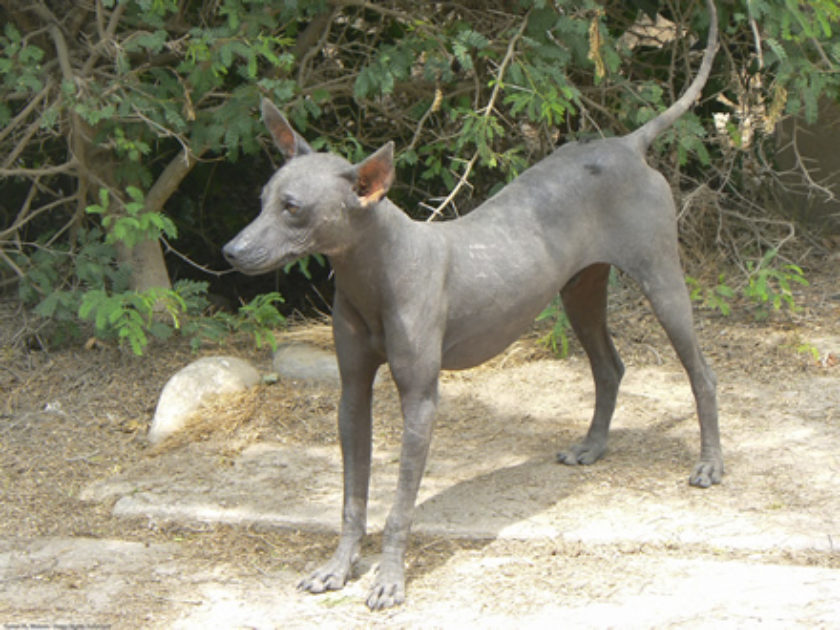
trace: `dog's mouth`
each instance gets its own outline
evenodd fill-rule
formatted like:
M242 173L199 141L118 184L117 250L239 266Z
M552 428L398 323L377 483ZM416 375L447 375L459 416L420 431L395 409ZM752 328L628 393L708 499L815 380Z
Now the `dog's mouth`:
M246 275L259 275L281 269L299 260L303 256L295 254L290 254L274 261L263 263L232 263L233 268Z
M279 256L272 256L267 249L263 249L248 251L237 251L234 247L226 246L223 251L225 257L234 269L246 275L259 275L283 268L301 258L303 254L295 252L287 252Z

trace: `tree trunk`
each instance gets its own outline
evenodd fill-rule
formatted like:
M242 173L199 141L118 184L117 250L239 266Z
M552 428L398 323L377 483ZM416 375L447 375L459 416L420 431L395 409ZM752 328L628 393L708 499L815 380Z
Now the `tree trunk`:
M159 240L146 240L140 242L130 249L123 247L119 247L119 254L122 261L128 263L132 269L131 288L141 292L155 287L166 288L171 288L171 281L165 263L161 246Z
M165 264L160 239L141 241L131 249L119 248L124 261L130 264L132 271L132 288L138 291L143 291L154 287L171 288L172 284ZM197 162L197 155L184 148L167 166L152 186L145 198L144 213L161 212L165 203L178 187Z

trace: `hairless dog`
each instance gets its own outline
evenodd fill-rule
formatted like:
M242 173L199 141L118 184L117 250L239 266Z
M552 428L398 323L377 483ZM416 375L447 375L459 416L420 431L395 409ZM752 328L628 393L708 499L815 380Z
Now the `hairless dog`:
M313 252L327 254L335 274L333 329L341 380L338 423L344 475L342 531L333 557L300 583L300 588L315 593L344 587L365 531L371 456L371 400L375 372L387 361L399 392L404 423L396 498L385 524L382 557L366 604L376 610L404 602L404 556L416 498L430 445L441 369L466 369L488 360L515 340L559 291L572 326L590 360L596 393L593 420L583 441L556 455L565 464L591 464L604 453L623 367L606 326L606 296L610 265L620 268L639 283L671 341L690 379L701 427L701 457L690 476L690 484L704 488L720 482L723 470L717 415L715 376L704 360L693 329L692 310L679 260L675 206L666 179L645 162L645 151L653 140L693 105L708 77L717 45L717 18L713 0L707 0L711 23L705 52L697 76L678 100L658 116L626 136L565 145L526 171L479 207L458 220L431 223L414 221L385 197L394 178L392 141L355 166L336 155L314 152L268 99L262 102L262 117L286 161L263 189L261 214L223 249L232 266L247 274L262 274Z

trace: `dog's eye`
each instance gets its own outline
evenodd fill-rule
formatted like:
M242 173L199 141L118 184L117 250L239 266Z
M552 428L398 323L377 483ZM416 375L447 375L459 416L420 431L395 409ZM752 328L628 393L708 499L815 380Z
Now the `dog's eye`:
M286 200L283 204L283 210L287 212L293 216L297 214L300 210L300 206L296 201Z

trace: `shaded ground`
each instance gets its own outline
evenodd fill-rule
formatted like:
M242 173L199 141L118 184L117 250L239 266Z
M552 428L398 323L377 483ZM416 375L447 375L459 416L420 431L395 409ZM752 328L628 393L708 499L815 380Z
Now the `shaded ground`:
M607 458L591 467L568 468L554 464L553 453L584 434L591 411L592 389L586 361L575 347L568 361L549 359L530 336L481 369L444 375L440 412L408 561L408 605L395 611L372 615L361 604L375 565L382 523L393 491L400 426L396 396L387 377L377 386L370 532L356 578L345 590L316 597L295 592L296 579L330 553L339 519L340 469L334 430L337 393L334 387L286 381L262 388L208 414L208 424L187 441L153 452L143 438L161 388L171 374L196 357L175 343L158 347L141 360L108 348L22 354L4 346L0 404L0 622L8 624L104 624L116 627L373 627L556 626L558 619L575 627L836 627L840 614L840 366L840 289L835 277L821 277L796 297L805 310L784 321L756 324L746 316L722 318L706 313L697 318L702 344L717 372L727 474L722 485L706 491L690 489L685 481L699 450L699 437L688 383L660 330L632 290L620 290L610 321L627 367ZM2 340L17 329L13 310L5 308ZM225 348L223 352L255 358L248 348ZM297 333L324 343L321 331ZM268 355L255 359L267 368Z

